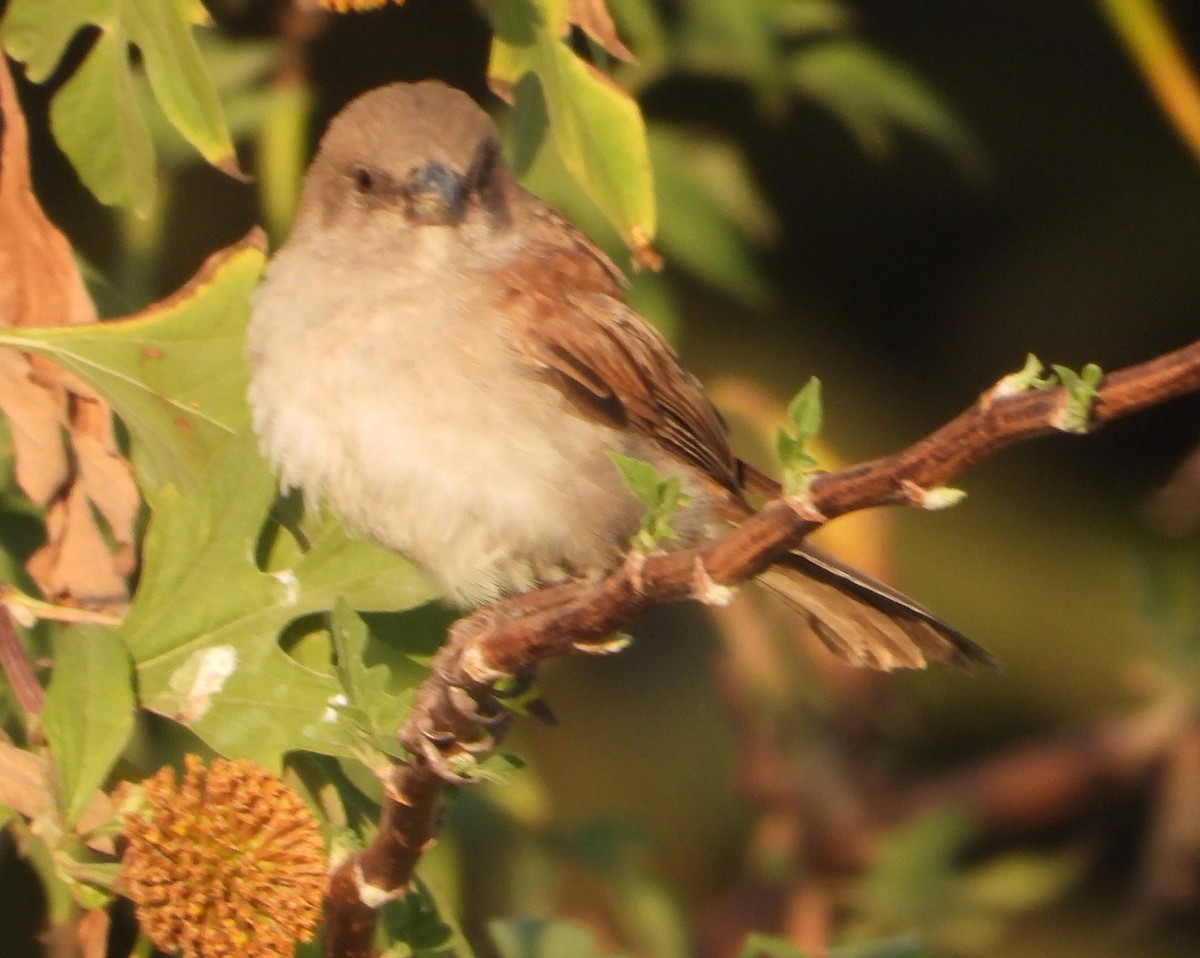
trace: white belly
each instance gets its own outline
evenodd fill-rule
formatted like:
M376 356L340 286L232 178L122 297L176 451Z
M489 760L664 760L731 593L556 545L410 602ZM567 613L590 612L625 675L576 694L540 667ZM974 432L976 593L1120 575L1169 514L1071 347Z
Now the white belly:
M256 430L285 487L299 487L309 501L326 501L352 526L414 560L441 581L451 601L471 605L567 576L603 571L616 565L638 523L641 507L623 485L606 449L636 454L617 432L575 416L552 387L517 373L514 358L479 317L429 316L398 324L395 300L347 309L335 283L321 284L330 291L320 299L274 295L289 276L285 252L273 261L267 281L256 299L248 346L252 361L250 396ZM280 298L305 306L281 316Z

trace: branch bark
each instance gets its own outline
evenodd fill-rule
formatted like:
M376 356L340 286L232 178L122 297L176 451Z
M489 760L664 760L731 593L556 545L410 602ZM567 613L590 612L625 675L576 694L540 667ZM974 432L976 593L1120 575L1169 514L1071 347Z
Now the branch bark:
M756 576L827 520L858 510L883 505L925 503L924 493L1010 445L1062 431L1060 416L1069 399L1065 388L1012 388L1004 379L953 420L901 452L814 478L805 501L775 499L722 539L700 548L631 560L600 582L560 585L504 601L456 623L418 695L416 707L399 734L412 758L392 769L377 836L369 848L344 860L334 872L326 904L326 953L333 958L371 958L375 911L384 901L404 893L422 851L434 838L441 792L448 785L467 783L476 758L496 745L503 730L504 712L493 692L497 682L520 675L548 658L572 653L609 651L608 638L654 605L690 599L711 603L724 601L732 587ZM1199 341L1153 360L1109 374L1098 383L1087 421L1090 428L1200 389L1200 345Z

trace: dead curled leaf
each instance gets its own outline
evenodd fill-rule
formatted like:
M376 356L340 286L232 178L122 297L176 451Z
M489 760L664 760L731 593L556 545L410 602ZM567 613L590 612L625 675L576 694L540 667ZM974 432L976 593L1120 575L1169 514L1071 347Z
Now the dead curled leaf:
M45 596L54 602L108 608L123 606L128 597L126 578L134 563L133 528L139 502L131 468L116 446L109 407L83 382L48 361L3 348L0 352L0 409L8 419L13 439L17 485L37 504L46 508L47 543L32 556L26 568ZM98 319L66 240L46 217L34 195L30 178L27 132L7 63L0 63L0 237L0 326L23 327L92 323Z
M621 42L604 0L567 0L566 15L564 23L564 29L570 24L574 24L611 56L628 63L635 63L636 59L629 49Z

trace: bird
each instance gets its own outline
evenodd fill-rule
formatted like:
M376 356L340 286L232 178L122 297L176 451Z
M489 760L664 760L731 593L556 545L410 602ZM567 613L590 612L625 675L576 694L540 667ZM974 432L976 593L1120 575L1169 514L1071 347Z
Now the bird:
M332 119L305 175L292 230L269 261L253 298L246 344L252 425L283 489L299 489L307 503L328 505L351 530L409 558L435 581L449 604L468 610L554 583L604 576L625 562L644 511L612 460L613 453L649 462L662 476L678 476L686 496L661 549L686 549L718 538L753 514L747 491L778 497L779 485L735 457L723 417L662 335L626 303L621 270L561 214L521 185L503 158L497 127L467 94L435 80L381 86L355 98ZM849 664L883 670L945 664L968 670L993 663L986 651L897 590L805 544L766 570L758 580L803 616L830 651Z

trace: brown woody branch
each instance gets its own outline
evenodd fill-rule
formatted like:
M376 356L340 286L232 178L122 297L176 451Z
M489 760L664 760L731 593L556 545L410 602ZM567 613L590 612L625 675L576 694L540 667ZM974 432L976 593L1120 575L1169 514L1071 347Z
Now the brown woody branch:
M377 836L369 848L341 862L331 881L326 914L326 953L333 958L370 958L377 904L404 891L422 851L434 838L440 794L446 784L468 781L473 758L494 746L503 727L503 713L492 687L503 678L519 675L545 659L574 652L603 651L606 639L653 606L681 600L721 601L725 589L755 577L825 521L853 511L888 504L921 504L923 491L940 486L965 469L1013 444L1061 431L1057 418L1067 400L1064 388L1028 389L1014 393L994 387L956 418L900 453L816 477L804 502L775 499L725 537L702 548L652 556L622 566L602 581L555 586L487 608L456 624L419 693L416 707L399 734L412 758L393 767ZM1091 427L1200 389L1200 346L1200 342L1103 377L1090 410Z

